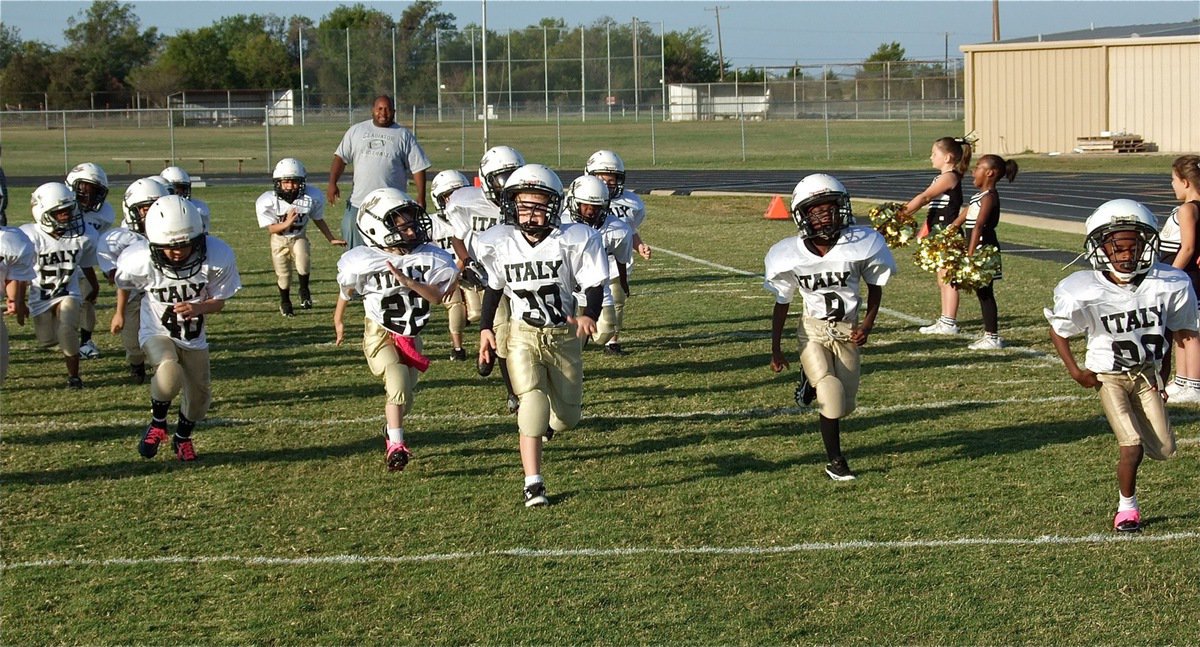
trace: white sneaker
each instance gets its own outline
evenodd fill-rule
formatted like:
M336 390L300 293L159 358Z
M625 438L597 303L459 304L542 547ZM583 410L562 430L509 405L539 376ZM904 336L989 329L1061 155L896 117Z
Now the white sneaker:
M949 325L940 321L936 321L932 324L927 326L923 326L918 329L921 334L934 335L957 335L959 331L958 325Z
M986 335L968 345L969 350L998 350L1003 349L1005 345L1002 339L998 337L990 337Z
M1200 389L1185 387L1180 387L1179 392L1175 395L1168 395L1169 402L1174 403L1200 403Z
M1173 381L1165 387L1164 391L1171 400L1175 400L1183 391L1185 387Z
M80 346L79 351L79 357L82 359L98 359L101 355L93 340L90 340Z

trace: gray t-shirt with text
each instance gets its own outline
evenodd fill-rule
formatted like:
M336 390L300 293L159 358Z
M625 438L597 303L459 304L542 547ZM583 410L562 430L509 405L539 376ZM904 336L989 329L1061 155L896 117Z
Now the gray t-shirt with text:
M350 202L355 205L360 205L366 196L375 189L391 187L408 192L407 185L412 174L429 168L431 164L412 131L397 124L384 128L377 127L370 119L350 126L334 153L348 164L353 164L353 189Z

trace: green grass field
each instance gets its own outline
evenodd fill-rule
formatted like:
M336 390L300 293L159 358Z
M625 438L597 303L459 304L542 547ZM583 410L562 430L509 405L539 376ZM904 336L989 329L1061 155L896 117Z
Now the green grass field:
M819 167L827 170L865 168L928 170L929 145L940 136L962 134L960 121L831 121L827 132L824 121L790 121L744 122L728 121L651 123L648 117L612 123L599 119L558 123L553 121L492 122L488 132L490 145L515 142L528 160L540 160L556 168L581 168L584 160L599 147L619 150L629 168L706 169L786 169ZM239 168L235 157L244 158L244 174L265 175L275 160L288 156L303 160L311 173L326 173L334 150L348 125L343 122L272 128L269 136L264 128L158 127L135 128L133 122L88 127L82 117L64 133L53 120L48 127L6 124L0 134L4 152L4 171L11 177L63 174L76 163L89 160L101 164L110 175L129 173L126 159L132 159L132 173L142 176L158 172L174 150L175 161L194 174L233 174ZM481 124L419 122L417 134L435 168L474 169L483 151ZM1144 172L1168 175L1173 154L1018 156L1022 171ZM200 173L200 158L205 160L205 173ZM978 151L1014 154L1018 151Z
M148 387L127 384L118 339L99 333L104 358L83 364L83 395L66 390L61 359L33 347L31 330L10 325L12 364L3 395L0 482L3 494L0 643L7 644L513 644L1189 644L1200 625L1195 453L1200 430L1195 410L1171 406L1181 444L1177 461L1144 464L1138 490L1148 527L1137 538L1118 537L1109 529L1116 502L1116 446L1094 394L1075 386L1052 353L1041 314L1063 269L1010 253L997 292L1007 350L987 354L965 349L980 326L977 303L963 299L961 337L928 339L913 321L936 314L935 283L903 253L865 356L858 411L844 422L843 446L860 479L836 484L825 478L815 413L797 410L791 398L798 369L777 376L768 369L771 300L757 277L766 248L795 231L791 223L762 220L765 198L646 198L650 215L641 234L658 251L635 268L623 359L586 352L585 421L547 446L545 471L553 506L523 509L515 420L505 414L499 377L479 378L472 363L449 363L444 314L437 314L423 335L434 364L421 383L406 435L416 457L403 474L388 474L383 466L382 383L369 374L358 344L331 345L336 249L314 244L315 309L288 321L279 317L266 237L255 227L252 202L260 188L201 189L213 209L213 230L236 248L245 288L210 325L215 403L196 434L200 462L183 466L167 456L142 461L135 446L148 415ZM1000 239L1075 251L1083 241L1066 234L1003 226ZM351 316L347 339L358 341L361 323ZM112 292L105 291L101 321L111 315Z

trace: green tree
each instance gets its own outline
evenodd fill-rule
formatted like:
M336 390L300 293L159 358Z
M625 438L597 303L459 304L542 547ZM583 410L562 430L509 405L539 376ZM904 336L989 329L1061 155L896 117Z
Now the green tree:
M54 66L55 52L44 44L34 41L23 41L12 52L0 75L0 93L3 97L6 107L21 109L37 109L44 106L50 83L50 74ZM58 105L56 96L54 105Z
M391 43L393 23L387 13L358 4L350 6L339 6L322 19L317 28L315 59L319 92L312 95L314 103L323 105L346 106L347 73L351 74L349 82L353 104L361 108L371 101L376 95L384 93L391 94L392 83ZM349 63L347 59L347 39L349 39Z
M20 49L22 42L19 29L0 24L0 69L7 67L9 61L14 54Z
M92 5L78 15L68 19L64 35L69 45L61 52L64 60L58 69L52 72L52 86L58 86L64 92L81 98L92 92L120 92L125 90L125 80L131 69L149 61L159 40L156 27L144 31L140 30L140 22L131 5L111 0L95 0Z
M720 77L720 63L716 54L709 49L711 35L707 30L693 27L685 32L669 32L665 35L664 56L666 60L667 82L672 83L695 83L716 82Z

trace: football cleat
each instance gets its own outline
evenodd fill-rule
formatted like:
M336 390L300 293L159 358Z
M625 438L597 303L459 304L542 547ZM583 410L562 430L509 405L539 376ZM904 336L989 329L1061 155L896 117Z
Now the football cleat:
M825 472L833 481L850 481L856 479L856 475L849 467L844 457L838 456L825 466Z
M450 357L451 361L466 361L466 356L465 349L461 348L453 348L451 352Z
M508 413L513 414L517 413L520 405L519 399L514 394L509 394L506 401L506 408Z
M76 376L69 376L67 382L67 387L70 389L79 390L84 388L84 384L80 377Z
M801 372L801 377L797 384L794 394L794 398L797 405L803 407L809 407L815 399L817 394L815 387L809 381L805 373Z
M547 427L546 431L543 434L541 438L543 442L549 442L553 438L555 434L555 430L551 427Z
M144 363L139 364L131 364L129 367L129 374L137 384L144 384L147 377L146 367Z
M80 346L78 353L80 358L87 360L100 358L101 354L98 348L95 344L93 340L89 340Z
M164 442L167 438L167 430L164 423L161 427L152 422L147 428L138 444L138 451L141 456L148 459L152 458L157 454L160 443Z
M386 440L386 464L388 472L394 472L403 471L411 458L411 453L403 442L394 442L390 440Z
M300 308L306 310L311 309L313 304L311 294L309 290L302 287L299 294L300 300Z
M1140 515L1140 511L1136 509L1121 511L1117 513L1114 519L1114 530L1118 532L1138 532L1141 530Z
M191 438L182 438L175 434L172 439L172 447L178 460L185 462L189 462L197 460L197 455L195 451L193 442Z
M284 300L280 302L279 308L281 315L288 318L291 318L295 316L293 305L290 300Z
M628 355L628 352L623 350L620 343L613 342L605 344L604 349L604 353L608 355L619 356L623 356Z
M546 489L543 482L538 482L524 487L524 503L525 507L545 506L549 504L549 500L546 494Z

